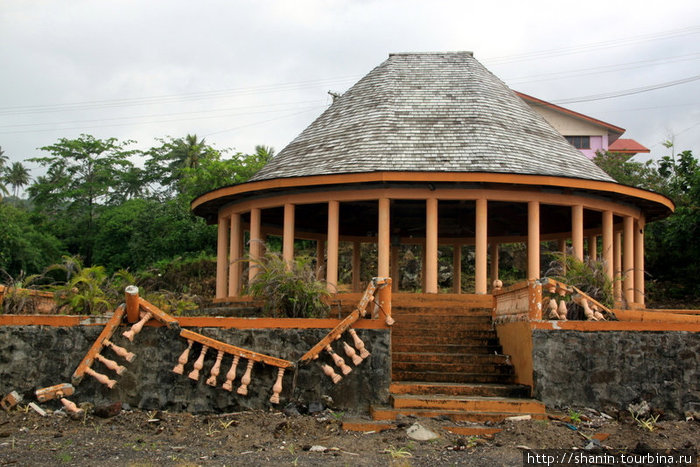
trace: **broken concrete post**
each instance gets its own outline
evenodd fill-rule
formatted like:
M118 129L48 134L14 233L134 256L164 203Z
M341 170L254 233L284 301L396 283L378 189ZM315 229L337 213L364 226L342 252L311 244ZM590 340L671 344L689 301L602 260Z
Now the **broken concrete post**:
M75 390L73 385L69 383L64 383L36 390L35 394L39 402L43 402L72 395Z
M111 379L105 375L97 372L89 367L85 369L85 373L91 376L96 379L99 383L106 385L110 390L116 385L116 381Z
M282 390L282 383L283 377L285 370L284 368L279 368L277 378L275 383L272 389L273 393L269 400L272 404L279 404L279 397Z
M207 385L215 387L217 384L217 378L220 372L221 359L223 358L224 352L220 349L217 354L216 360L210 372L210 377L206 381Z
M60 400L64 407L66 411L70 413L75 415L83 413L83 409L79 408L76 404L69 400L65 398L61 398Z
M152 318L151 312L146 312L141 315L141 319L132 326L130 330L124 332L122 335L130 341L132 342L136 334L140 333L142 329L146 322Z
M241 356L235 355L232 362L231 366L226 376L226 381L223 383L222 388L230 392L232 389L233 381L235 380L237 367L240 357Z
M334 352L330 345L326 345L325 350L329 353L335 364L341 371L345 375L349 374L352 370L344 361L341 357Z
M237 389L237 394L246 396L248 393L248 386L250 383L252 378L251 377L252 369L254 364L254 360L248 360L247 368L241 380L241 386Z
M103 340L103 345L109 347L115 354L124 359L128 362L132 362L135 357L135 354L126 350L126 349L113 343L108 339Z
M194 369L189 373L188 377L196 382L199 378L199 373L203 366L205 357L209 347L203 344L200 354L198 358L194 364Z
M133 285L128 285L125 290L126 311L127 317L127 321L130 323L136 323L139 319L139 290L137 286Z
M182 353L178 359L178 364L174 367L172 371L177 374L182 375L184 372L184 367L187 363L189 358L189 354L191 350L192 344L193 346L193 341L188 339L188 345L186 349Z
M326 364L321 365L323 373L330 378L334 384L336 384L343 378L335 372L332 367Z
M126 367L120 365L116 362L114 360L108 359L104 357L100 354L95 354L95 358L103 364L104 366L120 375L125 371L126 371Z
M362 364L363 359L357 355L357 353L354 348L350 346L347 342L343 342L344 350L346 354L352 361L355 366L358 366L361 362Z
M354 329L350 328L348 331L351 336L352 336L355 348L359 351L361 359L364 359L370 356L370 353L367 351L364 343L359 337Z

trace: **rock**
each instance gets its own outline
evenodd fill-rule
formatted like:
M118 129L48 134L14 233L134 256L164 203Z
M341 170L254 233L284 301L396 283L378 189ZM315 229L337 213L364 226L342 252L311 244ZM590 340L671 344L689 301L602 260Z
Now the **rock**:
M322 402L314 401L310 403L309 402L308 411L309 414L313 414L322 412L325 408Z
M427 441L438 438L440 436L417 423L415 423L408 428L406 432L408 437L415 440L420 441Z
M301 415L295 403L289 402L291 403L287 404L283 410L283 413L287 416L297 416Z
M327 451L327 448L323 446L319 445L314 445L309 448L309 452L323 452Z
M94 415L104 418L110 418L117 415L121 412L122 408L122 402L117 402L108 405L96 406L94 409Z

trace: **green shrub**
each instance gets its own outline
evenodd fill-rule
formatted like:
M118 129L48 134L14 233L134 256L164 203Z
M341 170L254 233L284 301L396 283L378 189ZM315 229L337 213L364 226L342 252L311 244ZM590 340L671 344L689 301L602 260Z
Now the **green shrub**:
M268 251L260 260L248 260L251 268L258 268L257 274L248 287L248 291L253 297L264 300L264 311L272 316L301 317L307 318L324 316L330 309L323 299L329 295L324 282L318 280L312 264L312 258L305 256L297 257L288 265L280 253Z
M605 270L605 261L594 259L587 257L582 261L570 254L557 252L552 254L555 259L551 262L547 275L568 285L576 287L588 295L609 308L614 307L614 302L613 287L614 281L609 278Z

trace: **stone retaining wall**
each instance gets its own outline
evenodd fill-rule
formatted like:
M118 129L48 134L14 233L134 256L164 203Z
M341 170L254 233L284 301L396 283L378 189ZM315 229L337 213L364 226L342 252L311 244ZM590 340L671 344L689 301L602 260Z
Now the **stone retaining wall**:
M609 406L625 411L629 403L646 400L652 408L661 409L671 416L681 417L688 410L700 411L700 333L672 331L655 332L613 331L594 332L586 331L532 329L534 396L550 407L585 406L604 409Z
M162 409L200 413L271 407L268 401L278 368L256 363L247 398L220 388L233 357L225 354L221 367L218 387L206 386L205 381L215 361L216 351L209 349L199 381L193 381L186 377L202 347L195 343L183 376L171 372L187 342L176 332L163 327L145 327L132 344L116 333L113 341L138 355L132 363L121 361L109 350L104 351L105 357L117 360L129 369L121 376L116 376L97 362L93 365L95 370L117 379L118 383L111 391L87 375L71 398L76 402L86 401L97 404L119 401L144 409ZM52 327L29 326L0 326L0 395L15 390L33 400L34 389L70 381L72 373L101 331L101 326ZM390 330L356 329L371 355L335 386L322 372L318 361L333 364L324 351L317 361L285 373L279 408L291 401L307 403L321 400L322 396L331 396L336 407L362 412L367 411L370 404L387 402L391 377ZM251 329L189 328L194 331L231 344L284 359L295 361L328 333L329 329ZM242 358L237 371L236 388L245 369L246 361ZM332 346L343 356L337 343Z

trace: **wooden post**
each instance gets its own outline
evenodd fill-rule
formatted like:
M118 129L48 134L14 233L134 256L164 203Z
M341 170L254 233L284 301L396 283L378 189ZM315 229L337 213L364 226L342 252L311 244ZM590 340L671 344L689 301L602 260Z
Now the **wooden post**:
M289 268L294 259L294 254L295 206L292 204L286 203L284 207L283 234L283 257Z
M231 392L236 375L237 366L241 356L234 355L230 369L227 373L225 381L222 386L223 389Z
M126 349L113 343L108 339L103 339L103 346L111 348L111 349L115 354L124 359L128 362L132 362L135 357L135 354L126 350Z
M623 280L624 296L629 308L634 301L634 219L630 216L625 216L623 220L623 270L624 278Z
M528 280L534 280L539 278L540 274L540 205L538 201L530 201L528 204L528 237L527 241L528 265L527 276Z
M193 344L193 340L188 340L188 345L186 349L182 353L178 359L178 364L173 368L173 372L180 375L184 374L184 367L187 363L189 358L189 354L191 350Z
M572 241L573 255L579 260L583 260L583 205L574 205L572 208Z
M269 400L272 404L279 404L279 397L282 390L282 385L283 377L285 370L284 368L279 368L277 378L275 383L272 389L273 393Z
M487 267L488 263L487 258L488 238L488 225L487 202L485 198L476 199L475 234L475 294L487 294Z
M199 374L202 368L204 363L204 359L208 350L208 346L203 345L199 356L197 360L195 361L193 370L189 373L188 377L196 382L199 378Z
M216 285L216 298L225 298L227 294L228 276L227 278L228 266L227 249L228 245L227 238L230 228L229 224L224 217L219 217L218 222L217 249L217 262Z
M236 393L244 396L248 394L248 387L252 379L251 375L254 362L253 360L248 360L247 366L244 374L241 380L241 384Z
M125 288L125 297L127 320L130 323L136 323L139 319L139 290L137 286L133 285L130 285Z
M95 355L96 360L100 361L105 367L113 371L119 375L126 371L126 367L118 364L113 360L104 357L99 353Z
M622 231L616 231L613 235L613 247L614 281L614 297L616 302L622 302L622 284L621 280L622 276Z
M387 198L380 198L378 201L378 235L377 239L378 243L378 276L383 277L389 277L390 271L390 200Z
M132 342L136 334L140 333L142 329L146 322L152 318L152 312L141 313L141 320L136 323L132 326L130 330L123 332L122 335L130 341Z
M604 264L606 274L611 281L614 276L613 251L613 214L610 210L602 212L602 254L601 254Z
M645 303L644 264L644 235L645 221L644 217L640 217L636 222L634 237L634 302L638 305L644 307Z
M392 317L391 310L392 306L391 301L391 288L392 290L391 283L392 279L387 277L387 284L386 284L378 290L376 297L376 302L383 311L385 315L385 322L388 326L392 326L395 322Z
M326 269L327 278L326 282L328 291L334 294L338 289L338 261L339 239L339 202L331 200L328 204L327 252L327 271Z
M239 261L242 256L242 239L241 216L240 214L235 213L231 215L230 230L229 261L229 273L228 296L235 297L240 295L241 283L241 264Z
M426 236L425 259L426 268L425 273L425 293L438 293L438 202L437 198L428 198L426 201Z
M223 358L224 352L220 349L217 354L216 360L210 372L210 377L206 380L206 384L213 387L217 386L217 378L220 372L221 359Z
M261 210L257 208L253 208L250 212L250 228L249 251L249 255L251 262L249 268L249 282L252 282L257 274L259 268L256 262L260 260L262 255L263 243L261 232Z
M492 284L499 279L499 244L492 241L490 245L490 259L491 263L490 264L491 282Z

